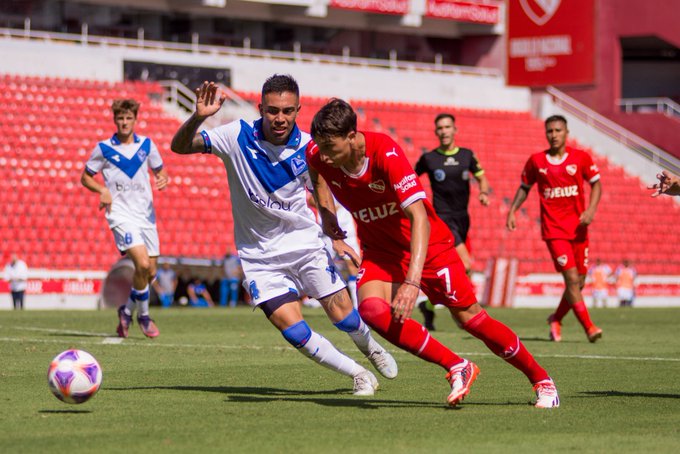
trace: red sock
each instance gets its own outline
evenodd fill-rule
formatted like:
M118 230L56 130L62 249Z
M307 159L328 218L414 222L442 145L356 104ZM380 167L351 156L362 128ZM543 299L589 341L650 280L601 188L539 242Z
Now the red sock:
M536 383L549 377L548 373L540 366L522 343L517 335L507 326L489 316L484 310L463 325L463 329L484 342L490 350L521 371L525 374L532 384Z
M567 300L565 296L562 297L559 304L556 310L553 315L553 321L561 322L566 315L572 307L570 303Z
M385 300L375 297L370 297L361 301L359 305L359 312L362 318L368 325L391 343L425 360L442 366L447 372L456 364L464 360L430 335L428 331L420 324L412 319L408 319L402 324L394 321L390 306Z
M591 328L593 324L590 318L589 313L583 301L581 301L573 305L574 314L580 323L586 331Z

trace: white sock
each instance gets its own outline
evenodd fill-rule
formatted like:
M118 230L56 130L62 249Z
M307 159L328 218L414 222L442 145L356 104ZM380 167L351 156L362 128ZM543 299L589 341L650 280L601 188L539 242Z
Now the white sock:
M328 368L348 376L353 377L366 369L357 363L352 359L336 349L332 343L316 332L312 331L312 335L305 345L298 350L314 361Z
M368 355L374 351L381 349L380 345L374 340L372 336L369 328L363 320L361 320L359 328L357 330L347 333L353 341L357 347L364 355Z
M126 302L124 311L127 315L132 316L137 306L136 302L134 301L130 298L128 298L127 302Z
M132 300L136 301L139 311L138 316L149 316L149 284L143 289L139 289L132 288L131 294Z

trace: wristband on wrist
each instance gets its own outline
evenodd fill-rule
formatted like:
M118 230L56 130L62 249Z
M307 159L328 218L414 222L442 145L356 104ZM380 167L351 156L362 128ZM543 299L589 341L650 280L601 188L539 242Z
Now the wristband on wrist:
M403 282L403 284L405 284L413 286L419 289L420 291L420 284L419 284L414 281L412 281L408 279L404 279Z

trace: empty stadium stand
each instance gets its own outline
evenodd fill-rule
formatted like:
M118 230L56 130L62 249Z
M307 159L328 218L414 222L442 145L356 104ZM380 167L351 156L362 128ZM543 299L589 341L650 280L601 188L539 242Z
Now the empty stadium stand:
M224 167L219 160L205 155L179 156L170 152L170 141L180 122L163 111L160 86L155 83L130 82L116 83L82 80L0 75L0 126L5 139L0 146L0 203L4 210L0 222L0 250L4 253L18 252L32 268L65 269L107 269L118 257L104 218L97 209L98 199L79 184L83 166L96 142L114 133L109 105L114 98L133 97L142 102L137 132L151 137L160 149L172 181L166 191L154 193L162 252L169 256L220 258L233 244L232 217ZM433 133L433 117L444 110L456 114L458 129L457 144L474 149L485 168L493 189L491 207L484 208L471 199L471 244L478 272L494 257L517 257L520 261L520 274L554 270L540 236L537 196L533 190L518 217L519 231L510 234L504 229L505 215L519 182L520 172L529 154L545 148L542 122L525 112L459 109L452 106L393 103L371 100L349 100L358 112L360 129L381 130L393 136L404 148L412 162L437 143ZM651 199L642 182L593 153L603 175L604 195L591 234L590 255L616 266L624 257L632 260L642 274L680 274L680 245L668 239L667 229L680 224L680 210L670 198ZM303 97L299 125L307 131L314 113L326 99ZM240 93L244 99L257 104L259 93ZM661 248L673 261L659 261L655 252ZM421 180L430 191L426 176Z

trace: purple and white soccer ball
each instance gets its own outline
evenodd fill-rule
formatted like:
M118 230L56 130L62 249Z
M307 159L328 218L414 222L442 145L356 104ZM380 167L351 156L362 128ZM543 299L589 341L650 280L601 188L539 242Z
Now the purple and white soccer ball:
M70 349L59 354L51 361L48 371L48 382L50 390L56 397L64 402L72 404L79 404L87 401L98 391L102 380L102 370L96 359L90 354L82 350Z

